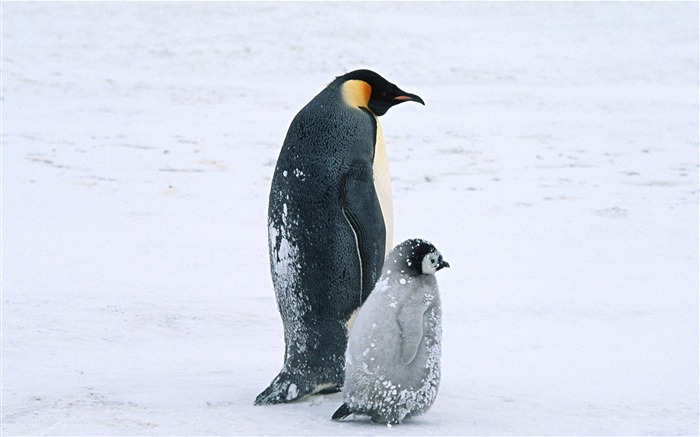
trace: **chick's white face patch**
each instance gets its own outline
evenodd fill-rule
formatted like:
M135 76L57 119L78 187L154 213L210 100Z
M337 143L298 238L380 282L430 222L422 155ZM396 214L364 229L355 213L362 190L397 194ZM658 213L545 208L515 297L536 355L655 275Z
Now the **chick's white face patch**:
M441 254L437 251L433 251L435 252L431 252L424 256L422 263L422 273L427 274L434 275L439 268L441 258Z

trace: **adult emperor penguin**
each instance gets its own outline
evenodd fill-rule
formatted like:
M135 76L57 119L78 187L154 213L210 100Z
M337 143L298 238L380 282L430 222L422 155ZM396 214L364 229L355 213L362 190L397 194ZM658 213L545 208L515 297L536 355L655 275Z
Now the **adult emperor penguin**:
M336 78L298 113L291 123L276 165L269 198L268 222L271 275L284 328L285 350L283 368L267 388L255 400L256 405L290 402L315 393L339 391L344 379L344 357L350 318L370 294L378 277L385 254L391 246L392 222L392 207L387 155L378 118L393 106L409 100L425 104L419 96L405 92L376 73L368 70L357 70Z
M440 377L441 331L441 309L437 283L434 275L438 270L449 266L437 249L428 241L412 239L404 242L391 251L385 262L382 275L368 299L360 309L353 323L347 347L343 395L344 403L333 415L332 420L340 420L351 414L369 415L373 423L396 424L409 417L425 412L436 399Z

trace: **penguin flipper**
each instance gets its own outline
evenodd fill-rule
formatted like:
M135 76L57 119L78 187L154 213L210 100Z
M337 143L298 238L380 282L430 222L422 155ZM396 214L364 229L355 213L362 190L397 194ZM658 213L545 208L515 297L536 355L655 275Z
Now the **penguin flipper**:
M385 255L386 229L379 200L375 190L371 165L358 161L353 164L345 174L342 182L340 197L343 212L355 236L360 263L362 282L362 303L368 297L380 275Z
M332 416L331 420L334 421L339 421L347 417L353 413L345 403L340 406Z
M423 319L422 315L418 318L419 322L415 323L417 318L415 313L411 312L411 308L404 307L397 316L397 320L401 333L400 358L403 364L410 364L416 357L421 342L423 338Z

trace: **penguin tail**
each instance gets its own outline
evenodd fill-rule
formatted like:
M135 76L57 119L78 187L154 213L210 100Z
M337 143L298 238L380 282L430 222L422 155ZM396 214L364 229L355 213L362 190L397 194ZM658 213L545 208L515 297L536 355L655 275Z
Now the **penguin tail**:
M331 419L333 421L339 421L345 418L353 413L345 403L343 403L333 415Z

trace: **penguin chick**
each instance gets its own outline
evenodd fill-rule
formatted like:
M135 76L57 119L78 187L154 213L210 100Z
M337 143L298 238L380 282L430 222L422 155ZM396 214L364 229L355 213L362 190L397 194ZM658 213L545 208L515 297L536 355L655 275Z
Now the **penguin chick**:
M406 418L426 412L436 399L440 377L441 331L441 309L437 282L434 275L438 270L449 266L440 253L430 242L418 239L410 239L397 246L390 252L383 265L382 276L358 313L351 327L346 355L343 395L344 404L333 414L332 421L340 420L351 414L369 415L372 422L383 424L398 424Z

